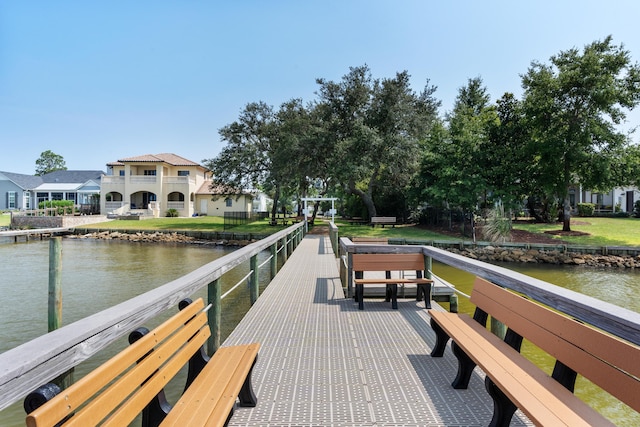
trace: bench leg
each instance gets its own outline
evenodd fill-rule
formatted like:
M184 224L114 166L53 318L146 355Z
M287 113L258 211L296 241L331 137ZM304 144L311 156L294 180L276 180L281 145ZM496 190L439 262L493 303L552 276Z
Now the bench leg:
M517 408L510 400L495 384L489 377L485 377L485 387L488 393L493 399L494 412L489 427L509 427L512 418Z
M431 357L442 357L444 353L449 337L435 320L432 317L430 321L431 326L434 331L436 335L436 343L431 353Z
M458 360L458 371L456 377L452 383L452 387L455 389L467 389L470 378L476 365L476 364L453 340L452 345L452 350L454 354Z
M244 407L255 407L257 404L257 398L253 390L251 379L253 369L257 361L257 355L239 393L238 397L239 399L239 406Z
M425 304L425 308L427 309L431 309L431 284L418 284L417 287L417 294L416 301L420 301L424 295Z
M385 302L390 302L392 297L392 291L389 284L386 285ZM385 274L385 278L387 279L391 279L391 271L386 271Z
M398 309L397 297L397 293L398 285L396 284L387 284L387 295L390 295L390 299L392 304L392 309Z
M359 310L363 310L364 309L363 302L363 292L364 294L363 285L361 284L356 284L356 301L358 302L358 306Z

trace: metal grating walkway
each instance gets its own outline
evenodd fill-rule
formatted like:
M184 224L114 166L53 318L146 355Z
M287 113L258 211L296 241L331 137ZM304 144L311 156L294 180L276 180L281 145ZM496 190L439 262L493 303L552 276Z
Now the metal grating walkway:
M253 376L253 385L259 400L256 408L237 408L229 426L486 426L491 419L492 403L484 388L483 377L474 374L468 390L454 390L450 385L457 368L449 348L440 360L429 356L435 337L429 325L429 315L423 304L412 300L399 300L399 310L393 310L381 299L365 300L365 310L360 312L352 299L345 299L339 277L337 264L327 236L307 235L277 275L224 344L229 345L259 341L262 345ZM511 425L531 425L524 417L515 417Z

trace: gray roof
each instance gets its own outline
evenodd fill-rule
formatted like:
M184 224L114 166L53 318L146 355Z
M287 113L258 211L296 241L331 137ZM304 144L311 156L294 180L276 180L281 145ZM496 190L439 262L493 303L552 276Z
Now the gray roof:
M38 176L21 174L9 172L0 171L0 174L4 175L15 184L24 190L28 190L33 189L37 187L43 183L42 177Z
M88 170L59 170L40 176L20 174L16 173L0 171L0 173L24 190L32 190L37 188L43 184L51 184L55 183L66 184L83 184L91 180L100 183L101 176L106 174L102 171Z
M102 171L90 170L58 170L42 175L42 183L76 183L80 184L92 180L100 183L101 176L106 174Z

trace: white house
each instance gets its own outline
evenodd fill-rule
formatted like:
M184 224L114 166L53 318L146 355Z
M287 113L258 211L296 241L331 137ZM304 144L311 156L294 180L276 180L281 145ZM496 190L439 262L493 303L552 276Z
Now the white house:
M212 173L199 164L172 153L161 153L125 158L107 164L107 175L103 177L101 188L101 208L103 214L120 214L133 213L146 216L164 217L169 209L175 209L181 217L201 215L223 216L225 211L251 211L251 195L213 185Z

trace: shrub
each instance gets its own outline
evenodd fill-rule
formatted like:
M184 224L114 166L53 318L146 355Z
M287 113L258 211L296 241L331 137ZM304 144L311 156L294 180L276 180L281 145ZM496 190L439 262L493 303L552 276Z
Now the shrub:
M57 208L56 212L58 215L69 214L73 213L74 201L70 200L54 200L52 201L43 201L38 204L38 208L41 209L53 208Z
M591 203L580 203L577 205L578 211L578 215L582 217L586 217L593 216L595 211L595 204Z
M485 238L492 242L498 242L503 243L511 240L511 222L510 217L506 216L504 210L504 206L499 203L496 207L488 211L486 221L482 229L482 233Z
M178 212L177 210L172 208L173 209L168 209L166 212L166 217L178 217Z

